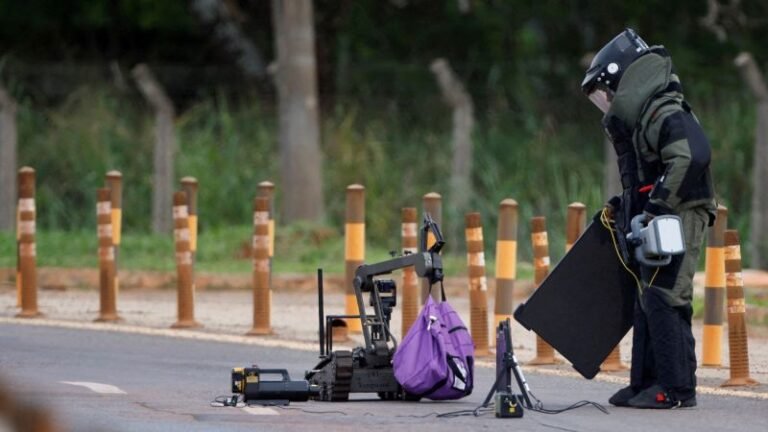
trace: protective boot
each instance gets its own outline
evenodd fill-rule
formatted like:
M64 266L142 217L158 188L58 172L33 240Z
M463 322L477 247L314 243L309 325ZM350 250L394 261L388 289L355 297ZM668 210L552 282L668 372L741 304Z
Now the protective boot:
M631 386L626 387L621 389L609 398L609 403L615 406L620 407L629 407L629 400L631 399L639 393L640 391Z
M683 400L677 399L672 393L665 391L660 385L654 385L632 397L628 402L628 406L635 408L648 409L672 409L690 407L695 407L697 403L695 395Z

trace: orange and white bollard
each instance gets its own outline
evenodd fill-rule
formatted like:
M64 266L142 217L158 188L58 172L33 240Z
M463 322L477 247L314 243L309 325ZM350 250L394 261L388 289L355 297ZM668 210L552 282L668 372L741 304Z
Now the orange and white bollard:
M726 280L725 269L725 250L724 235L727 225L727 209L723 206L718 206L715 224L709 228L708 241L706 252L704 315L702 350L702 367L720 367L722 362L722 347L723 331L722 326L724 318Z
M576 202L569 205L567 210L566 225L566 239L565 252L567 253L585 230L586 216L586 206L582 203Z
M513 316L513 294L516 277L517 249L518 214L518 203L512 199L504 199L500 204L497 232L495 269L496 277L495 310L494 309L495 328L503 321Z
M417 282L418 278L415 271L414 267L406 267L403 271L402 306L402 338L406 335L411 326L418 316L419 308L419 287ZM402 254L407 254L418 253L418 217L416 208L403 208L401 211L402 221L401 225L402 243Z
M274 255L275 229L274 211L275 207L274 202L274 193L275 185L269 181L263 181L258 184L258 196L264 197L268 199L269 207L269 254L270 260Z
M42 315L38 310L37 299L36 270L36 218L35 195L35 169L28 167L22 167L18 173L19 196L18 207L19 212L18 233L19 242L18 247L18 254L21 285L21 311L15 316L25 318L36 317Z
M531 235L534 259L534 283L537 288L545 279L548 276L550 263L548 237L546 229L546 219L543 217L535 217L531 219ZM528 363L535 365L548 365L555 364L554 349L539 336L537 334L536 341L536 357Z
M187 199L188 218L188 222L190 237L190 250L192 257L192 261L194 266L196 256L198 237L198 215L197 206L198 184L197 178L188 176L182 178L180 182Z
M440 194L435 192L431 192L423 195L422 208L424 214L429 214L434 222L436 222L441 229L443 228L442 219L442 198ZM420 300L422 304L426 301L427 296L430 292L430 284L428 280L422 278L421 285L421 291ZM436 240L433 234L429 231L427 239L427 250L434 244ZM436 289L432 294L433 300L437 302L441 301L439 294Z
M106 184L110 191L111 211L112 239L112 244L114 252L114 289L116 297L119 293L119 249L121 241L122 215L122 175L119 171L113 170L106 173Z
M190 234L188 220L187 200L185 192L179 191L174 194L173 201L174 232L177 273L177 302L178 320L170 327L175 328L192 328L201 327L200 323L196 322L194 318L194 301L195 297L194 286L194 278L192 260L192 254L190 248Z
M346 285L345 308L345 315L360 315L353 283L357 268L364 263L365 255L365 187L356 183L347 187L346 194L345 252L345 279ZM356 333L363 332L359 318L346 320L349 332Z
M467 255L469 286L470 312L470 332L475 343L475 354L479 356L487 355L489 351L489 334L487 288L487 278L485 274L485 259L481 217L480 213L474 212L465 215L465 234L467 246Z
M253 326L247 335L266 335L272 333L271 322L271 301L269 243L269 200L266 196L255 197L254 204L254 224L253 249Z
M101 188L97 190L97 223L98 245L99 278L100 292L100 311L99 316L94 320L97 322L113 322L119 320L116 304L115 269L115 256L113 242L112 207L111 206L111 191L107 188Z
M730 378L721 386L752 386L760 384L750 377L747 330L745 319L746 308L742 273L741 252L738 232L734 230L726 230L724 235L726 283L727 289L728 333L730 368Z

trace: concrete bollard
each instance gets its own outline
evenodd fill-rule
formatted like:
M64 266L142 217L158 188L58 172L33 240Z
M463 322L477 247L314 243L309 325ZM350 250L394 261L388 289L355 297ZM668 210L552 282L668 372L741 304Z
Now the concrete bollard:
M723 206L718 206L716 223L709 228L706 252L704 318L702 349L702 366L717 367L721 366L722 358L722 341L723 331L722 327L724 315L726 281L725 268L725 258L724 235L727 225L727 209Z
M114 275L115 295L119 295L119 248L121 240L122 214L122 175L119 171L113 170L106 173L106 184L110 191L112 235L112 244L114 252Z
M18 173L19 196L18 207L19 211L18 234L19 239L18 250L18 256L21 284L21 311L15 316L26 318L36 317L42 315L38 310L37 301L36 268L36 217L35 194L35 169L28 167L22 167Z
M99 277L100 293L100 309L99 316L93 321L98 322L113 322L119 320L116 304L115 267L115 258L113 242L113 234L111 198L111 190L108 188L101 188L97 190L97 222L98 244Z
M497 233L495 270L496 276L496 286L494 315L495 329L500 322L512 317L513 311L513 293L516 276L517 250L518 210L518 203L512 199L505 199L500 203Z
M185 192L179 191L173 195L173 208L174 230L177 273L177 293L178 321L170 327L175 328L192 328L201 327L200 323L196 322L194 318L194 278L192 260L192 254L190 250L190 234L188 222L188 212Z
M531 220L531 235L534 258L534 283L537 288L544 280L548 275L550 263L548 237L546 229L546 219L543 217L533 217ZM536 341L536 357L528 363L535 365L542 365L555 364L554 349L539 336L537 334Z
M254 204L254 224L253 249L253 327L246 335L266 335L271 333L271 298L270 275L269 240L269 200L266 196L255 197Z
M488 355L489 351L489 333L487 291L487 280L485 272L484 242L483 238L481 217L480 213L474 212L465 215L465 234L467 246L467 255L469 286L470 312L470 331L475 344L475 354L479 356Z
M181 178L180 182L187 199L188 218L188 222L190 237L189 242L193 265L194 266L197 248L198 230L198 214L197 207L198 182L196 178L188 176Z
M442 221L442 199L441 195L435 192L430 192L423 196L422 206L423 214L429 213L431 217L439 226L442 230L443 226ZM421 284L421 291L420 300L423 305L430 291L430 284L426 279L422 279ZM430 232L427 239L427 248L429 248L435 243L435 239L432 233ZM436 289L432 294L433 300L439 302L440 300L439 294Z
M403 268L402 303L402 337L404 338L411 326L418 316L419 308L419 287L417 281L417 276L413 267ZM402 254L418 253L418 216L416 208L403 208L401 211L402 223L401 227L402 241Z
M274 255L275 223L274 218L274 211L275 207L274 202L274 191L275 187L273 183L269 181L263 181L258 184L258 196L264 197L268 199L269 207L268 214L269 212L269 256L271 259Z
M751 386L760 384L755 380L751 379L749 371L748 340L745 318L746 307L744 295L740 244L738 232L734 230L726 230L724 234L725 256L725 265L727 292L728 330L730 377L722 386Z
M356 269L364 263L365 255L365 187L356 183L347 187L346 194L345 255L346 290L345 303L345 315L359 315L359 311L354 289L353 282ZM356 319L346 320L349 332L354 333L362 333L360 320Z

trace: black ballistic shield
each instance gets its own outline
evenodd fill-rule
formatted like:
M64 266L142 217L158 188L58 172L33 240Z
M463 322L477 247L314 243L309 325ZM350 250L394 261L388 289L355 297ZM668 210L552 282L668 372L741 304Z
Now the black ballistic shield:
M592 223L526 302L517 307L514 314L515 319L528 329L534 331L566 358L581 375L591 380L599 371L601 364L632 326L634 305L637 292L635 280L623 267L618 257L609 231L598 223Z

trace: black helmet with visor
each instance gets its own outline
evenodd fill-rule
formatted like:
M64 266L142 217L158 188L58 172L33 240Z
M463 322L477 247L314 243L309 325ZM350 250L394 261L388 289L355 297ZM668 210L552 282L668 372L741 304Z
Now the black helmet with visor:
M624 72L636 59L649 52L649 46L634 30L627 28L608 43L595 55L581 85L582 90L597 107L606 112L610 106L610 102L618 87L619 82Z

